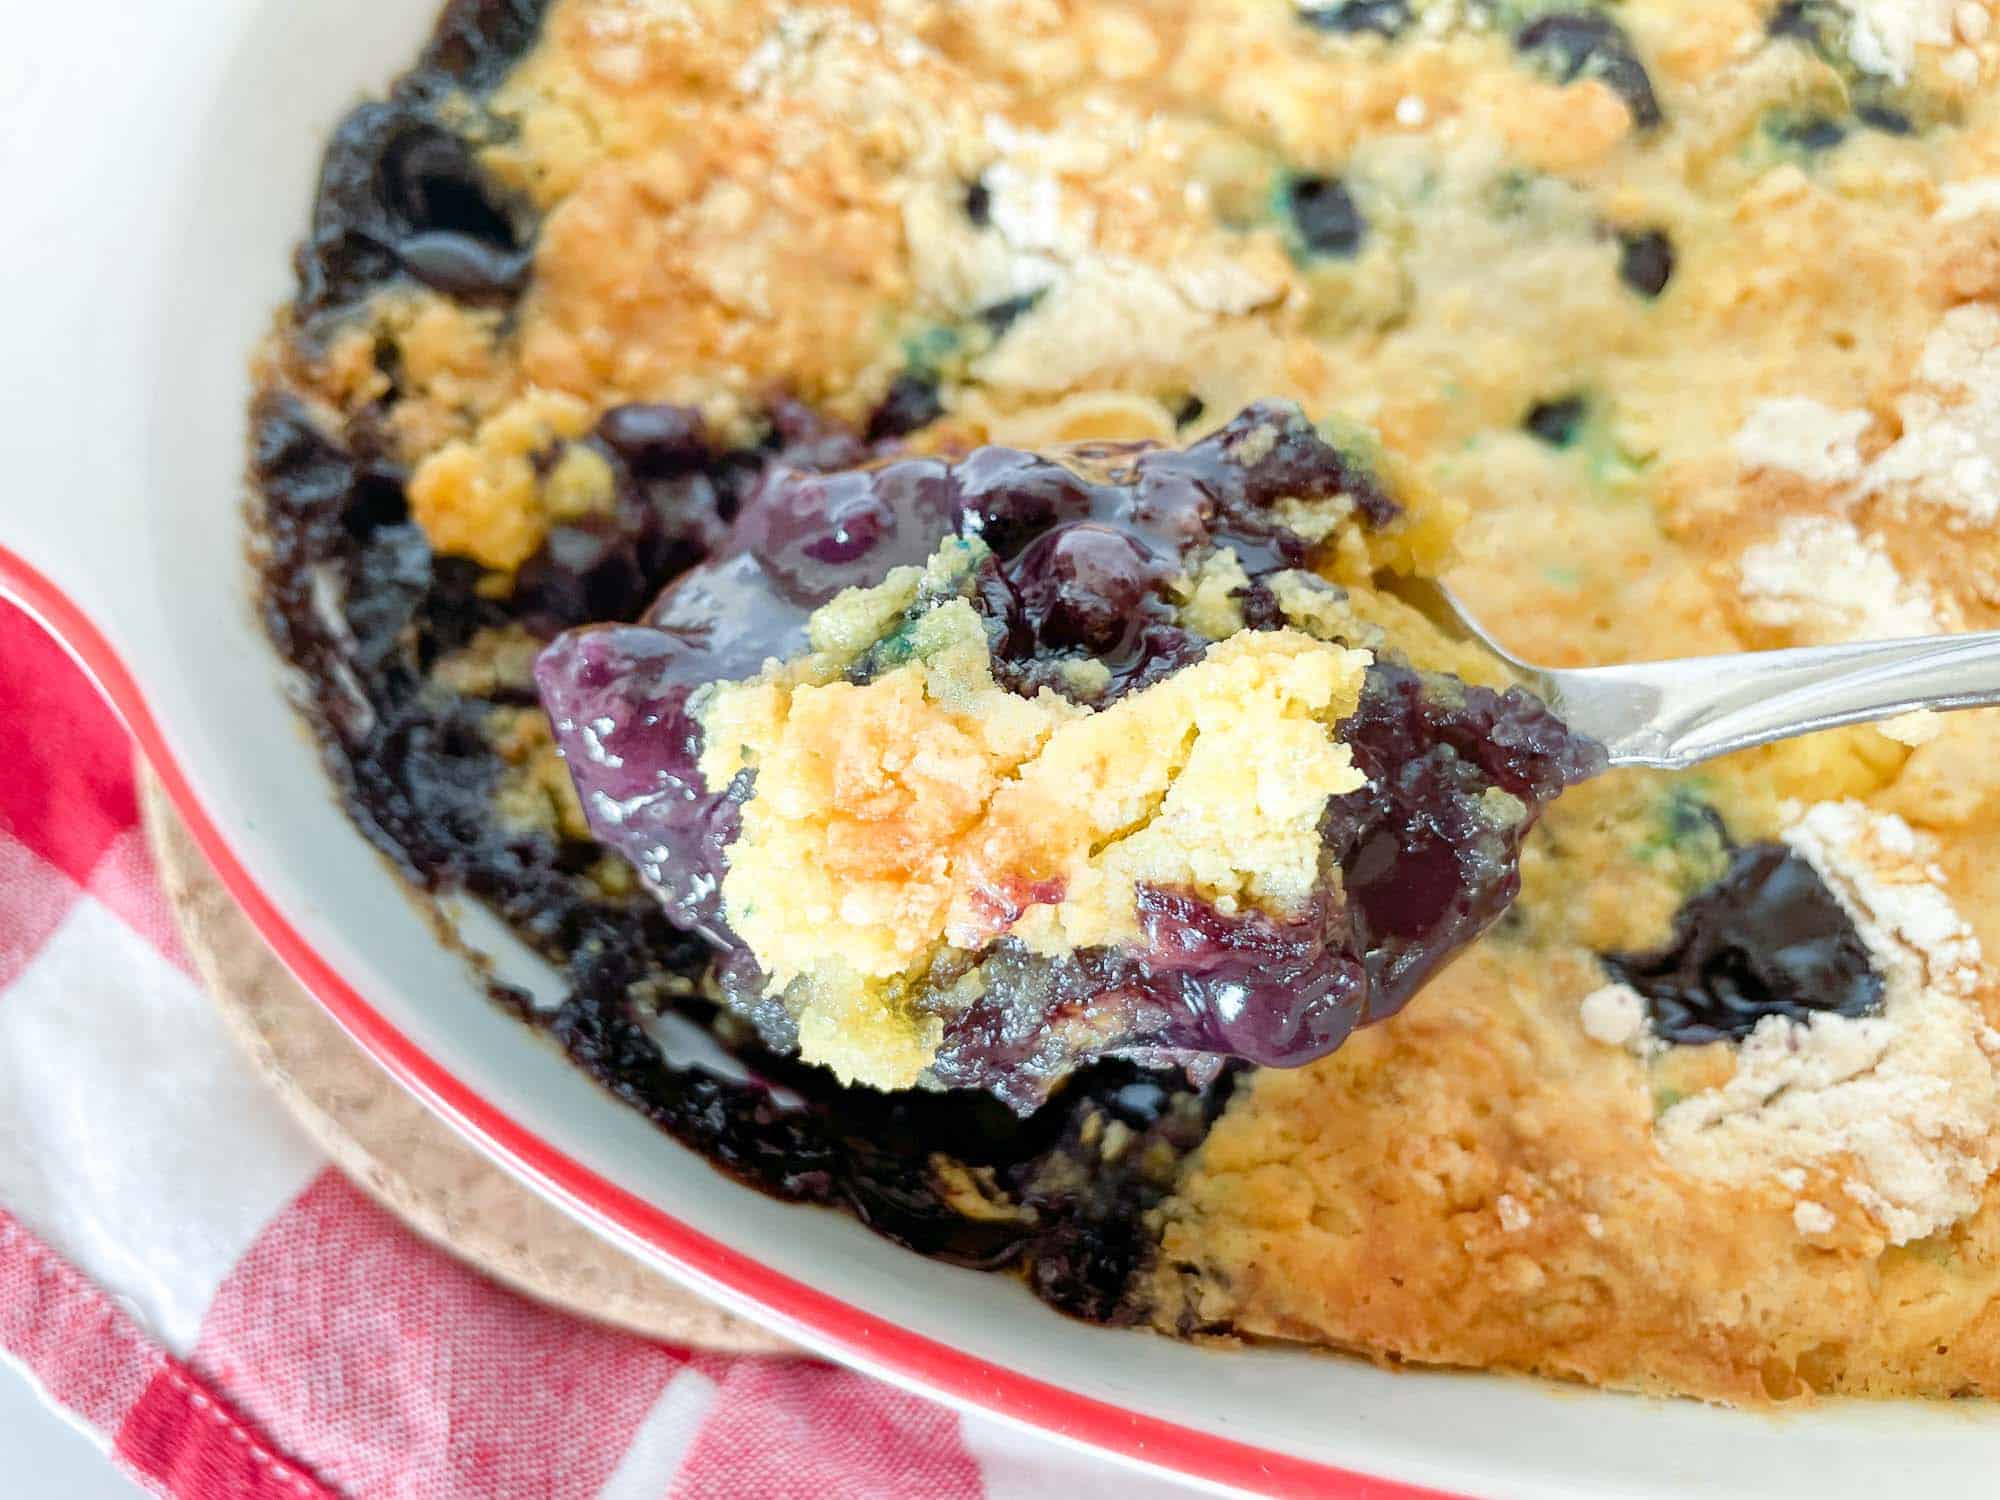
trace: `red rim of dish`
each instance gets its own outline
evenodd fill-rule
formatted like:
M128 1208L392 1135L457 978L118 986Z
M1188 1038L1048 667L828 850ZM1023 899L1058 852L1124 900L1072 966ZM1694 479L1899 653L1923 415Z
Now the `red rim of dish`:
M670 1264L732 1291L839 1349L950 1401L984 1410L1185 1476L1273 1495L1341 1496L1345 1500L1438 1500L1442 1492L1293 1457L1083 1396L970 1355L883 1319L771 1269L646 1202L563 1153L471 1089L375 1010L297 931L234 852L171 754L138 684L108 640L77 604L23 558L0 546L0 589L38 619L84 668L124 722L201 849L231 894L285 965L358 1043L403 1083L485 1147L560 1199L629 1233Z

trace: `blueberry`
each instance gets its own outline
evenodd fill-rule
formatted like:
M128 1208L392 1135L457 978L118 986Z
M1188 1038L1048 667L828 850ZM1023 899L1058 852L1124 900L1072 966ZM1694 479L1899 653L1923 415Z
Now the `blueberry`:
M983 229L991 225L991 193L983 179L976 179L967 184L963 201L963 208L967 218L975 227Z
M1095 489L1063 465L1041 456L1003 448L981 448L969 456L957 469L961 510L959 529L980 537L999 557L1012 557L1036 537L1054 526L1090 517L1098 504Z
M1766 34L1773 39L1798 41L1824 56L1830 55L1833 45L1844 30L1847 20L1840 7L1829 0L1784 0L1774 10L1766 24Z
M1346 259L1357 254L1366 234L1367 223L1345 184L1335 176L1303 175L1290 178L1283 187L1282 204L1305 255Z
M1545 14L1516 31L1513 44L1522 55L1541 62L1561 84L1588 77L1601 81L1623 100L1635 124L1644 130L1657 127L1663 118L1649 75L1624 31L1610 17L1594 12Z
M1523 428L1537 438L1553 447L1565 448L1573 441L1587 414L1587 403L1582 396L1573 395L1539 403L1530 409L1523 421Z
M928 372L906 372L896 377L871 415L866 427L866 436L870 442L882 442L903 437L927 426L943 414L937 377Z
M817 608L845 588L873 586L895 567L923 563L952 528L957 512L958 489L945 463L926 459L906 461L877 470L856 470L828 475L805 475L783 470L770 475L745 507L739 538L784 599L803 609Z
M1871 129L1894 136L1908 136L1915 133L1915 125L1909 115L1896 108L1878 103L1862 103L1856 106L1856 118L1864 125Z
M404 273L450 296L478 300L506 300L519 293L529 270L530 254L508 213L500 207L463 141L396 104L368 104L352 112L337 130L324 158L311 235L300 253L300 308L307 316L358 300L383 282Z
M1814 1013L1858 1017L1875 1013L1882 1004L1883 982L1871 967L1867 949L1842 905L1811 865L1784 844L1762 843L1736 849L1722 878L1687 901L1677 913L1670 942L1652 953L1603 955L1607 970L1645 997L1656 1033L1670 1042L1692 1045L1745 1038L1767 1015L1807 1021Z
M674 474L696 469L713 457L703 418L695 408L662 404L626 404L606 410L597 424L597 434L634 472L648 476Z
M1841 144L1848 134L1847 128L1839 122L1825 115L1812 115L1802 118L1786 116L1773 119L1767 127L1774 138L1784 144L1809 152L1829 150Z
M1409 0L1335 0L1336 3L1302 4L1298 12L1299 20L1312 29L1341 34L1371 33L1391 40L1407 30L1413 19Z
M1629 288L1647 298L1657 297L1665 288L1674 271L1676 258L1672 242L1666 231L1655 228L1634 231L1619 231L1620 244L1619 277Z
M1045 533L1008 567L1008 575L1038 641L1049 650L1079 649L1093 655L1110 655L1126 640L1142 600L1162 581L1166 571L1127 532L1097 523L1078 522Z
M1035 308L1047 294L1047 288L1041 288L1008 298L978 310L975 315L978 321L984 324L996 340L1004 336L1017 321Z

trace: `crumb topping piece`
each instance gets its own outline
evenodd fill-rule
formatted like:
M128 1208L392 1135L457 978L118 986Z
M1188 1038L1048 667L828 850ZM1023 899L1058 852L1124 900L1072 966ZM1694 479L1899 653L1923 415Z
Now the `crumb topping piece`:
M1044 688L1026 699L997 684L984 625L966 601L950 598L907 625L909 661L861 683L828 676L825 657L774 668L752 682L721 685L695 707L708 743L700 767L714 792L748 769L755 777L722 887L727 921L763 967L772 994L804 979L818 1003L863 1009L833 990L903 988L941 949L978 950L1005 934L1048 956L1140 940L1139 895L1147 885L1191 891L1223 913L1297 917L1320 882L1320 824L1329 799L1365 784L1335 726L1355 710L1369 656L1287 629L1239 634L1208 647L1198 661L1093 713ZM859 1061L844 1071L883 1087L909 1086L917 1077ZM840 1055L862 1060L901 1053L850 1034ZM931 570L943 572L967 544L949 542ZM896 578L882 591L907 597L909 579ZM893 1025L892 1005L865 1008ZM828 610L868 608L843 598Z

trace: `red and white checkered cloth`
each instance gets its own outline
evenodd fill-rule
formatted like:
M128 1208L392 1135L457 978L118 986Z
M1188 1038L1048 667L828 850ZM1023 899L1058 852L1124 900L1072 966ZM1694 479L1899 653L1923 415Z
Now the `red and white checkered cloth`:
M0 602L0 1354L96 1435L116 1462L162 1496L313 1500L335 1495L436 1500L915 1497L1008 1499L1117 1490L1131 1500L1187 1494L813 1360L710 1357L595 1326L518 1298L414 1237L328 1166L248 1074L191 974L141 841L126 737L59 649L12 607Z

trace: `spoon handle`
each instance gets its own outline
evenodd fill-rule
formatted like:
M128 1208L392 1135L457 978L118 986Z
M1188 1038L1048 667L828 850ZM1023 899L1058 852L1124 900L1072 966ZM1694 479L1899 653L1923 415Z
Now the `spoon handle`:
M1881 720L1916 709L1952 710L2000 704L2000 631L1746 653L1574 670L1541 670L1535 685L1565 722L1605 744L1613 765L1682 769L1719 755L1824 729Z

